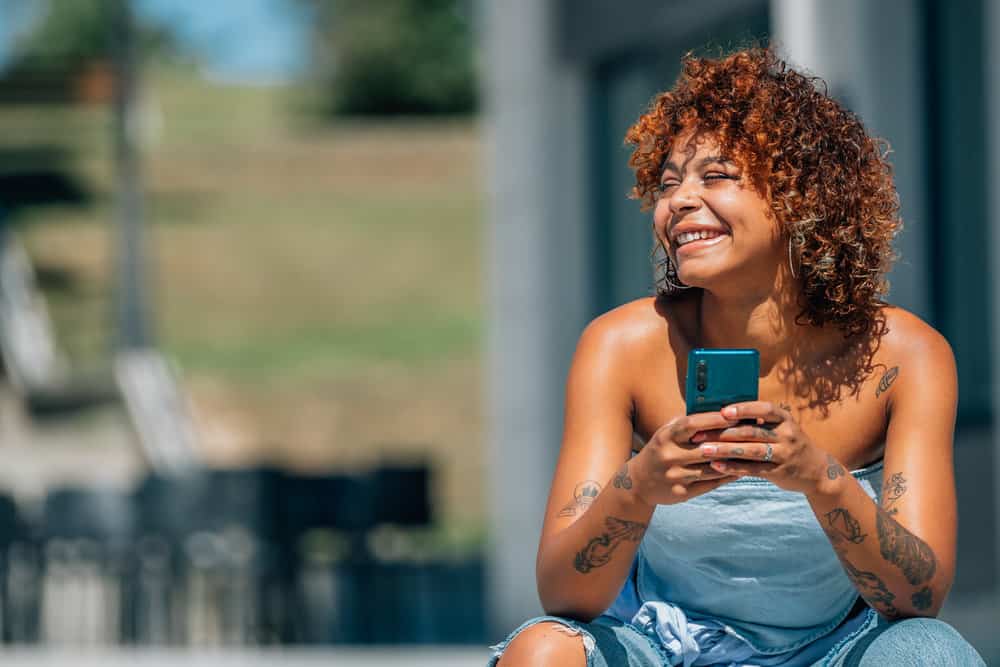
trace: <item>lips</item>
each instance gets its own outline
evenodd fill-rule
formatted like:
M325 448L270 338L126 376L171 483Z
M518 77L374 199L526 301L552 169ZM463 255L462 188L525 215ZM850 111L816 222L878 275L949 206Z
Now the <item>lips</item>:
M720 243L729 236L728 230L717 225L711 224L688 222L681 222L671 232L672 245L678 256L694 253L700 250L710 248Z
M716 234L710 237L693 240L675 246L675 251L678 257L692 254L714 247L729 238L729 234Z
M719 236L723 234L721 231L712 229L703 229L694 231L684 231L675 235L675 245L678 247L701 240L705 240Z

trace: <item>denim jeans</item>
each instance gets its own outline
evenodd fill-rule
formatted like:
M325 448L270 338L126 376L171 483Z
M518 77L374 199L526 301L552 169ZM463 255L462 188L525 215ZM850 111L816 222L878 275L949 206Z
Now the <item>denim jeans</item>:
M818 659L808 646L781 662L774 662L775 656L762 656L734 662L703 662L699 659L685 664L683 655L666 652L659 642L645 634L633 625L603 616L588 624L552 616L544 616L529 620L494 647L488 667L494 666L510 642L527 627L546 621L558 623L569 633L581 636L585 652L587 667L645 667L718 665L722 667L737 667L766 665L776 667L985 667L985 663L979 654L954 628L940 620L928 618L912 618L889 622L869 610L860 628L843 638Z

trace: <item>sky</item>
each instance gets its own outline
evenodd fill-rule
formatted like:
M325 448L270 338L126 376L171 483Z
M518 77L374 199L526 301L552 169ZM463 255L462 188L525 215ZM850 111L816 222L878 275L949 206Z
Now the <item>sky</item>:
M187 50L201 62L205 76L219 82L266 85L286 82L305 72L309 57L309 13L302 0L132 0L134 11L140 21L169 26L181 47ZM9 56L12 41L42 15L51 0L0 0L0 67Z

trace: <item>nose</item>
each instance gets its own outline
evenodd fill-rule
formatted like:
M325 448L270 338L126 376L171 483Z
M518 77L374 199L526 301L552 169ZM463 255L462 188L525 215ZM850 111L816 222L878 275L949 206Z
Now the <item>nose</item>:
M697 191L697 185L689 179L685 179L679 183L669 197L669 205L671 212L675 215L686 213L699 209L701 206L701 201Z

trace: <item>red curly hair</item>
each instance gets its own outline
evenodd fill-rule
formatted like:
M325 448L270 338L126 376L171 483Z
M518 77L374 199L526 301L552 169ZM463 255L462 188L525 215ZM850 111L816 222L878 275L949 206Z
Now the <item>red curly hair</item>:
M902 226L886 141L869 136L858 117L828 96L823 80L796 72L769 48L756 47L716 59L684 56L682 73L673 88L656 96L648 109L628 131L624 139L635 147L629 162L637 178L631 196L641 200L646 211L658 197L663 164L675 138L688 129L711 134L726 154L745 169L758 192L770 202L771 210L791 244L802 283L798 321L815 325L834 324L849 336L877 329L878 311L889 285L885 276L895 258L891 240ZM671 297L676 291L669 282L679 283L668 256L659 263L664 275L657 279L657 294Z

